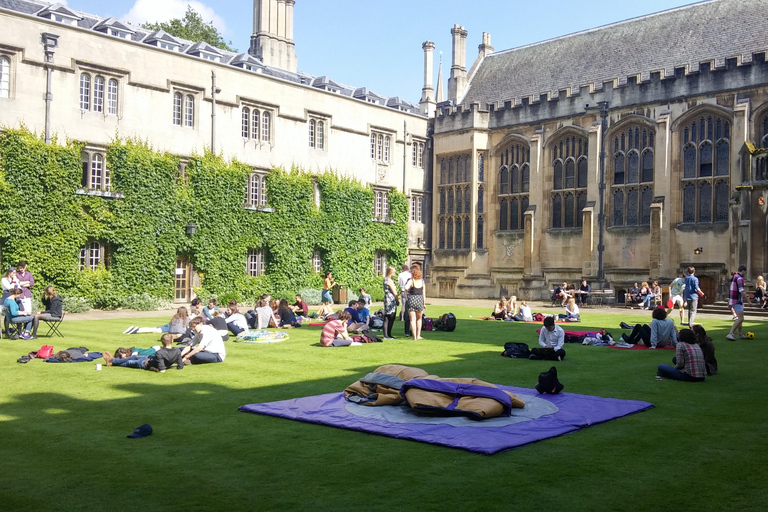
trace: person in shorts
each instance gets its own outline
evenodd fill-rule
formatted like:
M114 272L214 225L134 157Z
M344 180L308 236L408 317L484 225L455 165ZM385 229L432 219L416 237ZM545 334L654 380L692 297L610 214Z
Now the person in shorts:
M742 326L744 318L744 300L745 290L743 277L746 272L746 266L741 265L731 279L729 291L729 305L733 310L736 317L726 338L731 341L736 339L735 333L738 334L738 338L746 340L746 336L742 334Z
M684 294L684 299L686 300L688 312L688 327L691 328L693 327L699 299L703 294L699 286L699 281L695 274L695 267L692 266L687 268L687 274L684 280L685 285Z
M683 298L684 284L684 280L682 276L679 276L671 282L669 289L669 299L672 303L672 307L667 309L667 316L671 313L675 306L677 306L679 311L681 325L683 324L684 312L684 305L685 303Z

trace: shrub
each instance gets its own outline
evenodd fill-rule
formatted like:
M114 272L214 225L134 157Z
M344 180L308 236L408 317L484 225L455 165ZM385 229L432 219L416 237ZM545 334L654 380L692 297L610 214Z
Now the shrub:
M84 297L76 297L72 296L68 297L64 296L62 300L63 307L64 311L72 313L79 313L89 311L92 307Z
M142 293L140 294L133 294L126 297L122 300L122 307L142 311L146 311L170 309L173 307L173 302L164 298L150 296L148 293Z
M299 292L305 302L309 305L319 305L322 303L321 298L321 290L314 288L303 288Z

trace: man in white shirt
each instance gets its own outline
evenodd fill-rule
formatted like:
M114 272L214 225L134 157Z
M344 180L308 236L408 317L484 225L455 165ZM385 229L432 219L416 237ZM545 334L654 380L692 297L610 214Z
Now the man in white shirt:
M195 348L185 347L182 354L184 364L202 364L223 362L226 356L225 346L220 334L213 326L205 324L203 318L196 317L190 321L190 327L195 334L194 342Z
M563 348L565 340L565 334L563 329L555 324L555 320L553 316L547 316L543 322L543 326L540 330L539 337L539 344L541 348L533 348L528 359L537 360L555 360L560 361L564 359L566 353Z
M398 286L400 290L401 300L401 310L399 316L400 320L403 321L405 316L405 321L408 322L408 315L405 310L405 306L407 297L407 293L405 289L405 284L411 279L412 275L408 266L404 264L402 267L402 272L398 276ZM408 331L407 327L405 331ZM406 333L407 336L410 333Z

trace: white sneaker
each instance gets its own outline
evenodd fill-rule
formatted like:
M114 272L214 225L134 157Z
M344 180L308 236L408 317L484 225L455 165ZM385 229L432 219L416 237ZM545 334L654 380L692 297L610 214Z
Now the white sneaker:
M130 334L128 333L134 329L134 326L131 326L125 330L122 334Z
M360 346L363 344L360 342L353 342L349 345L352 346Z
M735 341L735 339L734 335L729 333L730 334L726 335L726 339L733 341Z

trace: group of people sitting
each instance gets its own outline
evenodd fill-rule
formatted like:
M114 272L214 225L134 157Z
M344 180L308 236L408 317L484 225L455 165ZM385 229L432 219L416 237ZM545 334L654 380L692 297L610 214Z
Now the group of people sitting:
M21 325L21 332L13 333L13 335L26 340L36 339L40 320L49 322L60 321L63 316L63 302L53 286L47 286L44 291L41 300L45 309L41 313L33 314L29 305L24 301L22 288L13 288L9 290L7 296L2 303L5 309L4 328L6 334L10 335L14 325Z
M490 318L507 321L522 321L529 322L533 321L533 315L526 301L521 301L518 305L517 297L513 295L508 301L503 295L495 306Z
M566 282L554 287L552 295L552 300L555 301L560 300L562 307L566 307L570 299L572 299L576 302L580 302L581 305L587 305L589 297L592 292L591 288L586 279L582 279L581 283L578 288L574 285L570 285Z
M653 281L651 286L648 282L644 281L639 287L637 281L628 289L626 302L630 304L640 304L642 309L653 309L652 301L656 299L660 300L662 296L662 292L658 281Z

